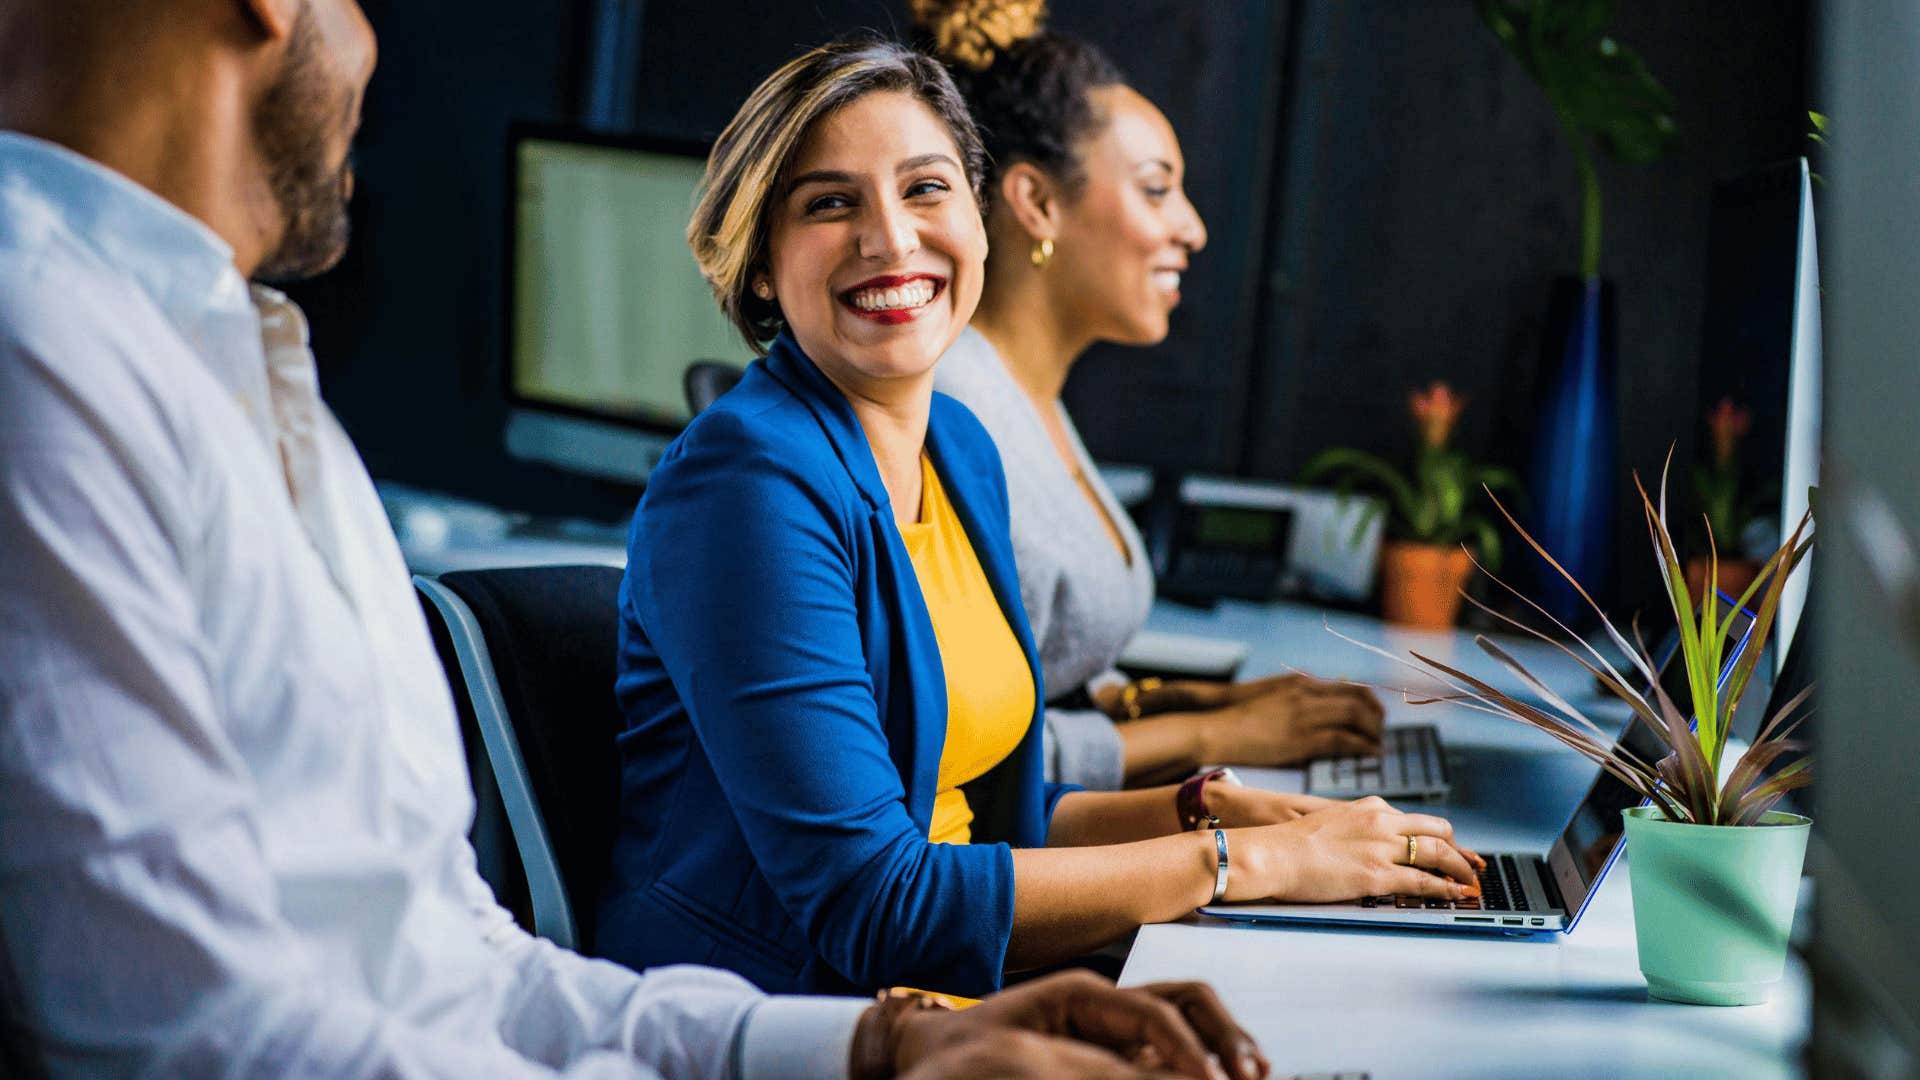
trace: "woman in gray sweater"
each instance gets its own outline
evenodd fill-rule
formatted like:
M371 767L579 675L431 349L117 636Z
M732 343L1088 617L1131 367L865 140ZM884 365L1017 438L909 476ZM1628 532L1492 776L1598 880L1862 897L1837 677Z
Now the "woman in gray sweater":
M934 50L949 64L985 136L990 157L987 278L978 313L938 366L936 387L968 405L995 438L1007 473L1013 538L1025 605L1039 648L1049 701L1090 700L1094 708L1049 707L1047 714L1047 764L1051 778L1106 789L1179 777L1203 764L1285 765L1321 756L1376 751L1383 713L1376 699L1362 688L1291 675L1235 684L1143 681L1132 685L1113 668L1122 648L1147 618L1154 579L1139 535L1094 467L1059 396L1073 363L1096 340L1148 346L1164 340L1188 258L1206 244L1206 227L1182 190L1183 163L1177 139L1161 111L1126 84L1108 58L1085 42L1010 20L981 20L972 34L937 33Z

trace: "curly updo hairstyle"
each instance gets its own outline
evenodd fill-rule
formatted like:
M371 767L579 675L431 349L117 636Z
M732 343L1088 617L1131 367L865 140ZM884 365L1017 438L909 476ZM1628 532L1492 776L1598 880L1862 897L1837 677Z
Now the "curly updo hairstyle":
M1043 29L1045 0L909 0L910 13L920 33L919 46L947 64L979 127L989 159L988 191L1006 167L1024 160L1044 170L1072 193L1085 178L1075 147L1079 141L1101 129L1108 120L1094 104L1090 91L1126 82L1120 70L1101 50L1086 41Z
M867 94L882 91L904 92L923 104L942 122L953 140L976 203L983 195L985 156L967 105L941 63L897 43L863 36L815 48L779 68L751 93L714 144L687 232L688 243L723 312L750 347L757 351L785 327L777 299L755 297L751 287L754 276L767 270L770 224L781 184L815 123Z

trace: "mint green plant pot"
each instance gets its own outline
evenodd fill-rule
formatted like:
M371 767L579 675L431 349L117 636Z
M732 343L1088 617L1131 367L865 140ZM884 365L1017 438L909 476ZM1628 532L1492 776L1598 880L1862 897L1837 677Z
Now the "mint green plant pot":
M1679 1002L1712 1005L1762 1004L1782 975L1811 821L1805 817L1781 812L1768 813L1757 827L1720 827L1668 822L1653 806L1625 810L1625 828L1640 967L1653 997Z

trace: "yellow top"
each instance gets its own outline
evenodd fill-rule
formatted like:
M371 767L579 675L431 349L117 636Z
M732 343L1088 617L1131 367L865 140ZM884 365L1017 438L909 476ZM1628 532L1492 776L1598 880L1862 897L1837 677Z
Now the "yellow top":
M929 839L937 843L969 843L973 815L960 786L986 774L1016 748L1032 722L1036 694L1030 667L934 469L922 455L923 493L919 522L899 526L935 629L947 688L948 714Z

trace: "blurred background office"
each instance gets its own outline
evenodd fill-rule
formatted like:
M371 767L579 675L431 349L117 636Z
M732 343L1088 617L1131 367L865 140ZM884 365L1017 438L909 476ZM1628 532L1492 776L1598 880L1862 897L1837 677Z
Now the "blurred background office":
M1551 279L1577 267L1581 224L1576 168L1545 97L1466 0L1418 4L1057 0L1052 25L1099 43L1171 118L1190 162L1189 192L1214 234L1188 275L1170 339L1154 351L1103 349L1078 367L1066 396L1096 459L1176 470L1289 480L1318 449L1343 443L1404 460L1415 437L1405 418L1405 389L1443 378L1470 398L1456 441L1473 456L1524 468L1529 461ZM509 454L506 332L509 124L539 120L693 142L712 137L755 80L798 47L863 27L905 33L905 0L824 0L795 4L589 0L560 3L388 4L367 4L384 44L360 139L355 248L336 273L303 289L332 400L378 476L530 512L621 520L635 489ZM1808 6L1796 0L1726 3L1621 4L1608 29L1639 52L1670 93L1677 136L1663 158L1646 166L1597 161L1606 202L1602 272L1617 286L1619 463L1651 473L1676 439L1680 463L1693 461L1713 184L1808 149ZM1636 518L1620 513L1616 549L1640 557ZM614 283L644 305L653 283Z
M709 321L680 236L700 153L757 80L799 48L863 28L905 35L905 0L588 0L368 3L383 46L359 141L354 244L339 269L293 291L309 312L327 396L401 511L401 537L426 550L460 533L510 530L616 551L650 458L687 414L678 379L693 359L750 360ZM1151 351L1102 347L1077 367L1065 397L1095 458L1148 473L1291 483L1314 454L1338 444L1404 462L1417 446L1406 391L1442 379L1468 400L1452 441L1474 459L1511 468L1536 490L1559 333L1550 302L1555 277L1579 270L1583 224L1578 167L1547 97L1470 0L1052 0L1051 25L1099 44L1170 118L1189 161L1188 189L1212 236L1185 279L1170 339ZM1778 523L1792 494L1791 411L1827 420L1829 451L1889 497L1896 517L1918 522L1911 314L1920 87L1912 59L1920 31L1909 5L1815 4L1800 0L1627 0L1600 17L1663 87L1670 136L1644 164L1595 156L1605 211L1598 273L1612 284L1616 317L1600 406L1614 439L1602 600L1624 614L1654 599L1644 528L1626 470L1653 477L1673 447L1677 501L1689 517L1703 509L1692 465L1712 462L1710 410L1735 391L1763 492L1743 518ZM1852 1045L1914 1044L1913 915L1912 782L1888 770L1911 760L1915 656L1889 616L1850 617L1878 600L1845 553L1822 570L1835 583L1814 606L1834 633L1820 662L1848 680L1819 733L1842 799L1823 808L1835 866L1851 866L1846 902L1821 914L1846 946L1815 973ZM1829 401L1820 402L1818 315L1792 306L1814 292L1809 200L1824 217ZM555 344L620 353L623 333L657 334L614 369L541 367ZM567 213L571 190L636 200L617 238ZM1758 344L1738 339L1756 297L1777 315ZM648 315L587 328L574 315L585 306ZM1811 137L1810 109L1836 116L1832 150ZM1889 851L1894 873L1864 872ZM596 158L598 139L626 157Z

